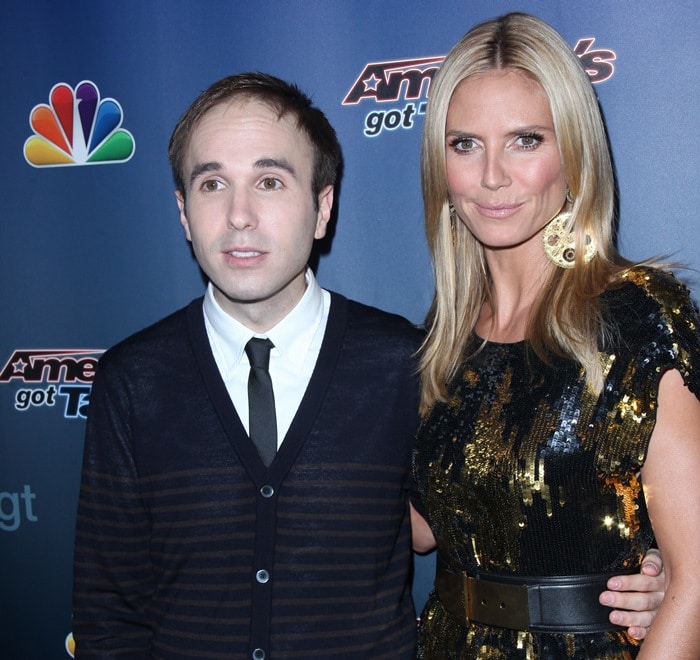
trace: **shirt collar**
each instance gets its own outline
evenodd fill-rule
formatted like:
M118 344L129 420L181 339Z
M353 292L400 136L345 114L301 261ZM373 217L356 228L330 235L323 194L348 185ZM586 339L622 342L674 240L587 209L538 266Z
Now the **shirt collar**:
M246 343L254 336L268 337L275 346L272 353L278 355L294 364L302 365L323 316L323 293L315 278L311 269L307 268L305 275L306 289L302 297L295 307L276 325L263 335L256 333L235 319L223 310L215 298L212 283L208 284L203 305L204 316L213 350L218 353L227 371L238 365L242 358Z

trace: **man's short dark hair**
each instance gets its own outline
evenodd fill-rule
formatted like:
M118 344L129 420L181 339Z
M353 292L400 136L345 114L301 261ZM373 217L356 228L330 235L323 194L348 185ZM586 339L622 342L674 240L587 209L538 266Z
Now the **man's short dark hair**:
M191 134L205 113L218 104L237 99L250 99L257 100L267 105L277 112L279 117L290 115L295 118L299 129L310 139L314 153L312 192L315 204L322 189L329 185L336 185L342 162L342 153L335 131L325 116L297 86L270 75L257 72L251 72L229 76L216 82L199 95L178 121L170 139L168 153L176 188L185 198L186 194L183 167L184 156Z

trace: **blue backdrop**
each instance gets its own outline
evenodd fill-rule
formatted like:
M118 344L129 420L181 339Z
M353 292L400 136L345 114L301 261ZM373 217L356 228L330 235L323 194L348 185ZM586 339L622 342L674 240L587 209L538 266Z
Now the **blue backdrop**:
M344 148L345 168L334 235L316 270L323 286L421 322L429 304L432 284L423 231L418 162L420 132L429 79L452 44L475 22L515 9L533 12L554 25L580 54L596 84L609 131L620 190L620 248L633 260L665 253L695 269L700 267L698 168L698 49L700 9L694 0L520 0L289 0L253 1L123 0L119 3L94 0L5 2L0 12L0 72L3 89L0 117L0 292L3 308L0 336L0 657L20 660L66 658L70 653L72 548L85 413L95 363L103 349L202 294L203 282L180 227L166 155L168 137L179 116L200 91L222 76L245 70L262 70L298 83L331 118ZM418 559L414 592L420 607L433 574L431 557ZM698 275L686 272L688 283L698 292Z

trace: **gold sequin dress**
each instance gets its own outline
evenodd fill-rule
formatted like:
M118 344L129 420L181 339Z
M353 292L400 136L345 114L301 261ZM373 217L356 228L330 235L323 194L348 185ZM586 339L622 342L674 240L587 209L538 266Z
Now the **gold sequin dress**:
M438 564L456 572L535 576L635 572L653 537L639 476L655 421L659 377L668 369L679 369L688 387L700 398L700 323L687 289L668 273L637 266L626 273L621 284L602 294L603 308L618 332L616 341L600 351L607 377L600 396L586 389L579 365L559 358L546 367L523 342L508 344L488 343L483 351L463 366L450 389L449 402L436 405L424 421L418 435L414 458L415 503L430 523L438 545ZM419 658L426 660L558 658L634 658L640 646L622 630L582 635L531 633L456 621L432 592L421 615Z

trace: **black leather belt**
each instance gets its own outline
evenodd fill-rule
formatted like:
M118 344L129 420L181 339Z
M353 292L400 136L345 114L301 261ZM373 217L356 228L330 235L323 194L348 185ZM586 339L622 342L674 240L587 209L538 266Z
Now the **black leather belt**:
M539 577L482 575L475 578L462 573L456 573L438 568L435 585L439 600L446 609L463 624L471 622L524 631L562 633L587 633L619 629L608 620L611 609L598 603L598 596L607 589L607 580L614 574L594 574L575 576L543 576Z

